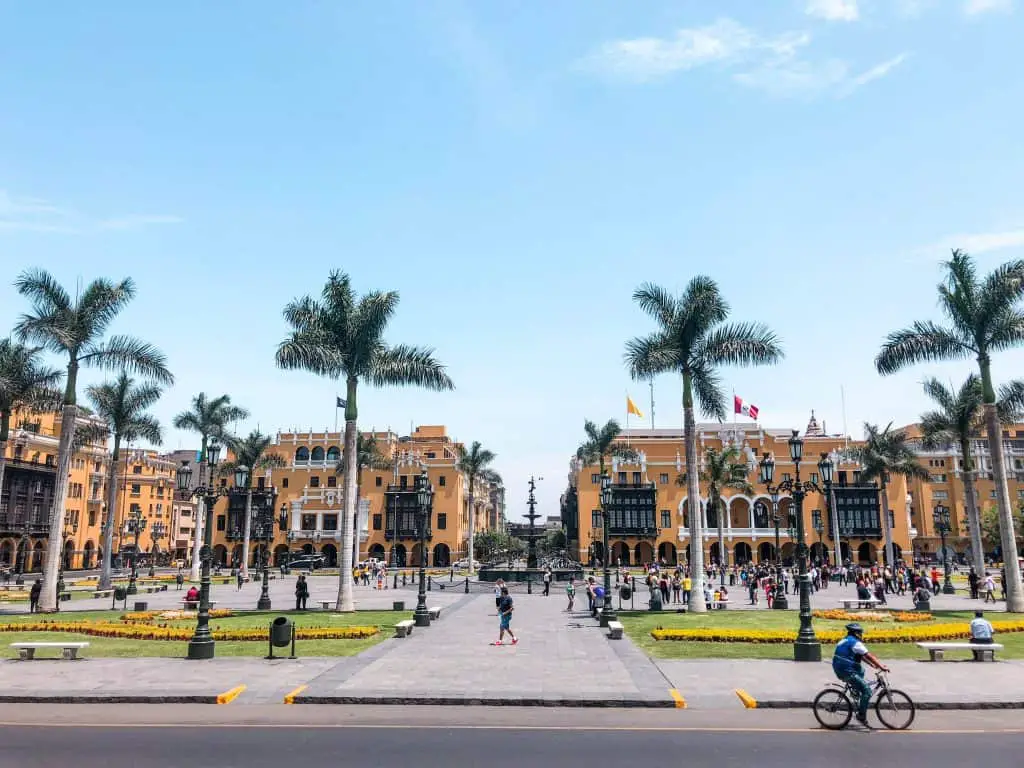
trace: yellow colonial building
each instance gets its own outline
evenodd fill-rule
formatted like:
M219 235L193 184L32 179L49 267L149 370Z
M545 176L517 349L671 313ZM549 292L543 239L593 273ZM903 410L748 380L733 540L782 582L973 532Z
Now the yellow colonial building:
M608 526L611 564L673 563L686 561L690 535L686 488L677 481L685 469L682 429L635 429L622 432L622 441L638 452L638 462L609 464L615 501ZM702 483L700 513L703 524L703 549L706 563L724 562L730 565L775 560L774 501L760 481L758 460L768 452L776 459L775 484L796 475L788 444L793 430L765 428L757 424L713 424L698 424L697 453L702 458L709 448L738 447L748 466L751 492L724 491L723 530L725 557L720 556L716 514L707 509L707 490ZM835 516L831 516L821 493L808 492L803 503L804 528L813 559L835 561L836 541L832 517L839 524L838 542L843 560L867 563L881 561L885 535L877 489L860 481L860 469L844 455L852 441L843 436L824 434L813 417L803 435L803 459L800 464L800 480L820 482L817 464L822 453L830 454L834 463ZM568 488L562 498L562 514L570 551L583 563L604 562L604 552L599 469L571 459ZM908 513L906 482L901 478L892 478L888 486L889 511L896 557L909 559L913 531ZM796 537L790 526L793 499L783 493L778 501L780 555L784 562L795 556Z
M380 468L364 468L359 479L357 539L359 560L374 557L404 565L419 564L420 548L414 508L416 479L426 472L434 491L427 538L427 565L444 567L467 555L469 516L473 513L476 532L504 524L504 495L501 487L477 483L471 510L466 478L456 469L458 446L441 426L421 426L405 437L390 431L364 433L374 438L387 466ZM324 555L328 566L337 566L340 548L340 519L343 509L341 466L343 432L286 431L278 433L270 450L284 461L284 466L259 472L250 481L258 496L257 506L271 501L269 490L274 489L273 539L268 545L273 565L281 564L286 553L316 553ZM244 524L244 495L234 491L219 501L214 514L214 562L227 566L241 561ZM256 563L257 547L255 539L250 549L250 564ZM231 486L231 479L219 481Z
M50 514L53 504L58 462L58 449L61 420L61 413L15 412L11 419L11 430L6 453L6 465L0 497L0 562L3 566L26 571L42 571L50 529ZM105 508L105 489L109 458L104 441L79 445L71 461L66 505L62 529L53 533L63 537L64 568L90 567L95 564L100 540L100 528ZM80 416L77 425L80 431L100 423L91 416Z
M946 547L959 559L969 563L970 541L967 518L962 456L959 445L949 443L928 451L921 445L919 424L913 424L902 428L911 438L920 462L929 471L929 478L912 481L909 493L910 515L918 537L914 541L915 556L927 559L941 555L941 538L935 528L933 514L936 507L942 505L950 510L950 532L946 537ZM1003 426L1003 451L1011 503L1019 508L1024 501L1024 423ZM976 467L975 479L976 501L981 511L996 507L996 495L991 456L985 431L980 431L971 438L971 449ZM994 554L992 546L986 542L984 548L987 554Z

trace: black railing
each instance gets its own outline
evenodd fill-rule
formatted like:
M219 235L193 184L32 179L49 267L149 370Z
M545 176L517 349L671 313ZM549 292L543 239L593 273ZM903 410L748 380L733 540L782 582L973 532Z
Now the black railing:
M399 527L397 534L397 539L420 539L420 534L418 528L414 529ZM385 540L391 540L395 538L395 530L385 530ZM432 530L428 527L425 534L425 538L428 540L432 539Z
M646 538L657 538L659 531L658 527L646 526L621 526L610 524L608 531L610 536L632 536Z
M57 468L56 463L48 463L36 461L32 461L19 458L8 458L7 462L8 468L17 468L56 474Z

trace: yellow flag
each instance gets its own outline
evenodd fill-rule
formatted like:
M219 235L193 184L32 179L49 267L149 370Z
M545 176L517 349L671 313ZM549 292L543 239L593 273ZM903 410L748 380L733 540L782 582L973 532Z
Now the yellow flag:
M635 415L640 418L644 418L644 415L639 409L629 396L627 394L627 414Z

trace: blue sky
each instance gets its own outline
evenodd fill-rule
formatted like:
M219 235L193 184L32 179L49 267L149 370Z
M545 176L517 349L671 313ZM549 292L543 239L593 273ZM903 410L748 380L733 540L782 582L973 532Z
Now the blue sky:
M1024 147L1019 140L1024 106L1024 9L1007 0L719 0L630 3L602 0L549 3L264 1L149 3L122 1L31 3L0 1L0 301L0 326L10 327L25 306L9 284L22 268L45 265L67 285L100 276L136 278L139 298L114 327L144 337L166 351L178 380L155 411L168 424L197 391L231 394L264 430L333 426L335 383L274 368L272 352L286 330L279 311L292 297L319 291L331 268L347 270L359 290L398 289L403 300L388 338L435 347L457 384L455 393L363 389L360 426L407 430L410 423L444 423L460 441L480 440L498 453L512 517L523 511L528 475L539 474L542 512L553 515L585 419L623 418L627 389L647 412L647 386L630 383L622 363L623 342L652 328L629 298L639 282L654 281L677 291L698 272L718 279L737 319L766 321L784 340L787 361L772 369L725 372L727 387L759 406L766 427L804 426L812 407L833 432L842 429L841 385L851 433L865 420L909 422L924 408L919 381L931 373L960 380L970 364L920 368L884 380L873 374L872 359L885 332L934 315L938 264L952 246L968 248L985 268L1024 254ZM656 381L656 426L681 424L679 382L666 376ZM1002 379L1020 372L1024 353L1006 353L994 361ZM191 438L168 431L167 448L192 445Z

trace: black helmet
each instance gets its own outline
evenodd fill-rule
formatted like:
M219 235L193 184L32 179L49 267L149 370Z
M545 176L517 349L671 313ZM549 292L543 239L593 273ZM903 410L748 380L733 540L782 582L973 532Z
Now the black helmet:
M854 622L855 623L850 623L845 626L847 633L859 637L863 635L864 631L862 626L858 623Z

